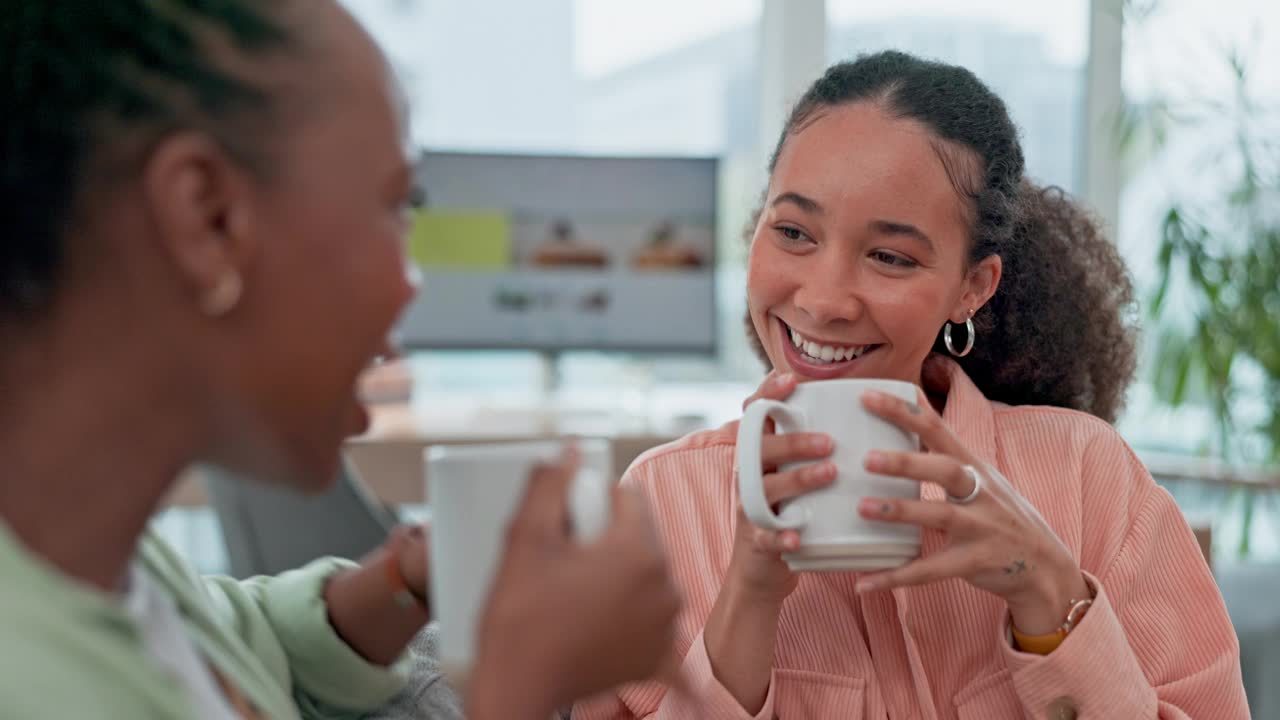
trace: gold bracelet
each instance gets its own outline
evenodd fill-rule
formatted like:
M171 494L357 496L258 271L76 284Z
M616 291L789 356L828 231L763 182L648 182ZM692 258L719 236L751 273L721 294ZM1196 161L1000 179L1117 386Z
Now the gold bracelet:
M1069 604L1069 608L1066 619L1062 625L1051 633L1042 635L1028 635L1021 632L1010 621L1010 628L1016 645L1020 651L1034 654L1047 655L1059 647L1069 634L1076 626L1093 603L1092 597L1080 600L1072 599Z

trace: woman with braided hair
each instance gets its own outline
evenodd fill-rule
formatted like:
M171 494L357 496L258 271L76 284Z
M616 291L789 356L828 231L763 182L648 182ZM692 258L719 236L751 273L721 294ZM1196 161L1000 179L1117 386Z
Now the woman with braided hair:
M185 466L213 462L249 477L304 491L321 489L335 478L342 439L363 429L369 420L355 398L356 378L374 357L389 351L384 337L415 289L406 272L404 207L412 191L401 122L385 60L363 30L333 0L6 0L0 8L0 360L0 714L5 719L354 718L386 702L402 685L391 665L427 620L425 534L401 529L361 565L328 559L271 579L202 578L144 528ZM555 708L624 680L646 678L667 653L678 602L642 501L619 493L611 526L590 546L572 544L565 528L565 493L574 458L535 472L486 609L465 702L472 718L547 718Z

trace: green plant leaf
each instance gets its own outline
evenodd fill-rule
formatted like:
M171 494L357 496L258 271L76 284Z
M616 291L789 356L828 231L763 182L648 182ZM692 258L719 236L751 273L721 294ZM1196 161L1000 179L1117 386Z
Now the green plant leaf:
M1172 198L1159 217L1155 273L1148 301L1149 333L1156 339L1149 356L1148 375L1158 400L1172 406L1196 405L1213 413L1214 429L1202 441L1228 462L1263 460L1280 467L1280 211L1280 145L1273 131L1280 109L1268 106L1250 95L1251 77L1262 65L1251 47L1225 46L1219 56L1232 81L1212 88L1196 88L1187 77L1170 79L1174 94L1127 108L1123 128L1130 162L1144 161L1160 148L1150 144L1158 138L1179 142L1200 178L1170 177L1167 195ZM1240 513L1244 523L1235 550L1249 554L1256 524L1257 496L1248 488L1225 492L1223 512ZM1127 0L1126 21L1144 22L1162 0Z

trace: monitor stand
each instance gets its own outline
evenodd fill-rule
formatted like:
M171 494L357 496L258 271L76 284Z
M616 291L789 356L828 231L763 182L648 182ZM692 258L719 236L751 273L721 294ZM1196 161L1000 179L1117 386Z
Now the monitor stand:
M563 378L561 366L561 352L554 350L543 350L538 353L542 367L541 378L541 389L544 401L551 402L563 387Z

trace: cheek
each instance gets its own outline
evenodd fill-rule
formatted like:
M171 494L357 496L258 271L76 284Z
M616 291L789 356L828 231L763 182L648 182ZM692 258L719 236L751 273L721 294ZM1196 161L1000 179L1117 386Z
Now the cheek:
M758 242L753 244L748 257L747 280L748 299L753 316L762 314L787 299L794 284L789 280L790 275L787 258L765 243Z
M350 376L369 360L414 292L406 277L403 246L397 222L389 211L377 212L350 204L330 202L326 205L299 205L285 214L283 208L264 243L264 256L269 256L263 279L265 296L261 312L264 323L269 321L270 348L293 364L303 355L315 369L315 376L296 382L316 388L314 403L322 403L348 382Z
M381 223L377 233L370 237L362 250L369 261L367 277L368 291L395 316L416 294L416 285L409 273L410 261L407 255L402 222L391 216Z
M880 327L894 340L894 344L900 347L922 346L926 353L933 344L933 340L946 317L947 311L946 294L939 291L935 282L922 282L915 283L889 282L877 293L874 303L869 303L878 319Z
M355 323L379 332L395 320L401 310L413 296L414 289L406 273L407 262L402 224L395 214L384 208L352 207L330 218L334 221L327 224L313 223L317 238L317 244L331 260L322 264L330 274L331 287L341 296L344 311L356 316Z

